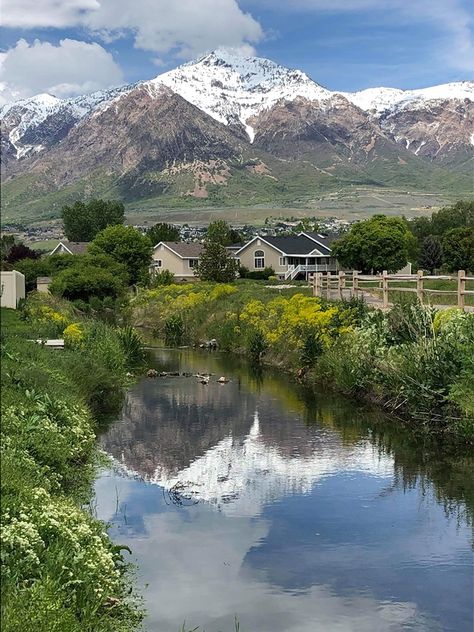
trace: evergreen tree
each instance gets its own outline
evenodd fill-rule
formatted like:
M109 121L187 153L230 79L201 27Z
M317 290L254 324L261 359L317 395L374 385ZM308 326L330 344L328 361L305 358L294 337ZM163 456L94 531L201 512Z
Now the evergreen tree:
M235 280L238 267L237 263L230 255L226 248L222 244L217 241L206 241L198 265L195 269L195 274L203 281L221 282L226 283Z
M421 269L427 270L433 273L435 269L440 268L442 264L443 256L442 244L438 236L434 235L429 235L423 240L418 262Z

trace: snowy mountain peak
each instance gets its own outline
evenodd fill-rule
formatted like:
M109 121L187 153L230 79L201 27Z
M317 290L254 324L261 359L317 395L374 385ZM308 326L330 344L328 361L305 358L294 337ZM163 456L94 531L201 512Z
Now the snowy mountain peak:
M474 81L464 81L444 84L421 89L405 90L384 87L368 89L353 93L342 93L347 99L363 110L379 115L388 112L397 111L403 109L419 109L425 107L429 101L462 100L466 99L474 101Z
M248 123L250 118L271 107L280 100L293 100L300 96L315 101L328 100L333 94L313 81L303 72L286 68L268 59L238 55L231 50L219 49L202 57L196 61L187 63L173 70L158 76L150 82L154 84L163 83L217 120L225 124L240 123L245 127L251 140L253 140L253 129Z

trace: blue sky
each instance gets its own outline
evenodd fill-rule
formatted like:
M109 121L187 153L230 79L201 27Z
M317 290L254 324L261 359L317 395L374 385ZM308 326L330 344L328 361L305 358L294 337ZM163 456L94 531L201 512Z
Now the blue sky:
M468 0L127 0L3 0L0 63L0 103L42 92L50 92L59 96L69 96L115 85L149 78L219 46L229 46L270 58L284 65L302 69L316 81L331 89L352 91L380 85L411 88L474 78L474 4Z

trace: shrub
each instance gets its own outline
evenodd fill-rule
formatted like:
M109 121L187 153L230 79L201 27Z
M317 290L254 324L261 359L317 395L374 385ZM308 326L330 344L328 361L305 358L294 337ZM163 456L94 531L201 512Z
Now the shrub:
M151 274L150 280L149 287L153 288L166 285L170 285L174 283L175 279L173 273L168 270L164 270Z
M130 326L117 328L116 331L127 360L127 364L132 367L138 366L143 363L145 356L145 352L143 342L141 337L137 330Z
M184 332L184 323L182 317L176 314L171 316L166 320L165 325L165 341L167 345L174 346L178 346L183 344Z
M300 359L303 367L313 367L317 360L324 350L324 346L315 331L310 331L304 336L300 354Z
M256 364L260 363L268 348L268 344L263 333L256 329L251 331L248 337L247 342L247 349L249 357L252 363Z

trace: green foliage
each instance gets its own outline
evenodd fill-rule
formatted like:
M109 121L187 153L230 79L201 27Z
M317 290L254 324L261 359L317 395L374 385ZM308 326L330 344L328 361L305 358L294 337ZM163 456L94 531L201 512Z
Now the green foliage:
M105 412L115 397L114 415L120 406L122 388L125 382L125 363L110 361L113 353L125 357L118 334L101 324L96 332L94 321L81 321L87 343L58 353L30 341L29 322L39 336L47 319L69 321L77 316L71 306L51 297L33 296L27 303L26 322L18 319L15 328L11 318L2 323L2 365L1 488L2 630L36 632L79 632L83 630L102 632L129 632L139 624L141 613L131 592L127 565L108 537L104 525L80 507L90 499L90 490L95 475L96 445L94 430L98 419L91 414Z
M15 269L25 275L25 288L27 292L35 290L37 277L42 276L51 276L51 263L47 258L33 259L28 259L28 258L20 261L15 264Z
M333 244L332 253L344 267L356 269L366 273L383 271L395 272L405 266L407 262L411 234L403 220L395 217L387 217L383 215L377 215L370 219L354 224L349 232Z
M205 241L218 243L224 246L228 246L235 243L240 243L241 239L241 235L236 230L231 228L228 223L223 220L217 220L210 223L206 233Z
M179 229L175 226L171 224L167 223L158 223L147 230L146 235L149 239L153 247L157 245L160 241L166 241L175 242L180 241L180 233Z
M109 226L123 224L125 210L122 202L111 200L93 199L87 202L77 201L71 206L66 205L62 207L61 214L63 222L65 234L70 241L88 242L94 239L97 233Z
M444 264L447 270L454 272L458 270L474 271L474 227L466 227L464 228L456 228L448 231L443 238L443 254Z
M309 331L304 335L300 354L301 363L303 367L313 367L320 356L323 352L324 346L318 335L315 331Z
M434 213L431 218L430 229L430 233L441 237L447 232L455 228L469 227L474 228L474 200L461 200L451 206L445 207Z
M136 367L141 365L145 359L145 352L142 338L141 337L137 330L130 326L116 328L116 332L121 345L126 357L126 362L129 367Z
M263 333L257 329L250 330L247 340L247 352L251 362L257 364L261 362L268 349L268 344Z
M129 226L115 225L117 226L110 226L98 233L89 247L90 254L107 254L119 263L123 264L127 268L131 283L136 283L139 281L146 281L148 278L148 267L150 263L152 250L149 239L134 228Z
M443 259L443 251L440 238L435 235L429 235L423 239L418 259L418 264L421 269L434 273L436 269L441 267Z
M149 287L153 288L165 285L169 285L173 284L175 280L174 276L172 272L168 270L161 270L161 271L153 273L150 279L149 283Z
M198 265L195 270L195 274L203 281L211 281L223 283L227 283L234 280L237 274L238 264L231 256L225 247L217 241L206 241Z
M167 345L174 346L178 346L183 344L185 329L184 322L182 316L178 314L174 314L169 317L165 322L165 341Z
M251 271L247 268L242 266L237 269L241 278L246 278L256 280L267 280L275 275L275 272L273 268L269 267L264 268L263 270L259 270Z
M82 262L66 269L55 276L50 286L50 291L54 294L70 300L81 300L88 303L92 297L101 299L107 297L111 297L115 298L123 292L123 286L120 280L111 271L90 265L83 265Z

